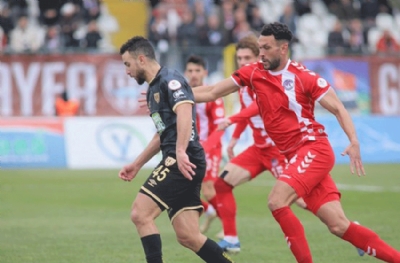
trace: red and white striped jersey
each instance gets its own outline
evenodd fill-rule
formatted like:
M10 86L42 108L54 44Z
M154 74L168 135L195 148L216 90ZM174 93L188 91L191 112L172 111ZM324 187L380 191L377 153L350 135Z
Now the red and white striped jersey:
M241 133L242 133L248 124L252 130L254 143L257 147L262 148L266 147L275 146L271 138L270 138L265 130L263 122L259 113L258 105L255 100L256 98L254 92L247 86L239 90L239 96L241 107L241 111L238 113L229 117L230 121L237 124L233 133L233 138L239 138Z
M216 131L219 123L224 120L225 115L223 99L219 98L217 100L205 103L196 103L196 108L197 128L200 140L200 142L206 141L212 132Z
M327 137L323 126L315 120L314 111L315 102L320 100L330 89L328 82L317 74L307 69L299 63L289 60L286 66L283 70L276 72L265 70L261 62L250 64L239 69L232 74L232 78L237 85L241 87L249 86L254 91L264 125L268 134L282 153L287 153L296 150L304 140L315 140L319 137Z

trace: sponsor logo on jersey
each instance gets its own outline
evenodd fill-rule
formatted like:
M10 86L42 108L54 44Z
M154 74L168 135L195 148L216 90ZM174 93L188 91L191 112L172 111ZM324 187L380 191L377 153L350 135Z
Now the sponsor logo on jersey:
M170 82L169 80L168 87L168 88L172 90L176 90L182 87L180 82L176 80L171 80Z
M165 166L167 166L167 167L171 166L176 163L176 159L172 158L174 157L169 157L169 155L165 160Z
M176 99L183 97L184 97L185 94L184 94L182 90L178 90L173 93L173 97Z
M320 88L324 88L327 87L328 84L326 80L322 78L318 78L317 83L317 84Z
M289 79L286 79L283 83L283 88L284 86L285 90L289 90L293 89L294 85L294 84L293 80Z
M159 92L155 93L154 94L154 99L156 103L159 103L160 101L160 96Z

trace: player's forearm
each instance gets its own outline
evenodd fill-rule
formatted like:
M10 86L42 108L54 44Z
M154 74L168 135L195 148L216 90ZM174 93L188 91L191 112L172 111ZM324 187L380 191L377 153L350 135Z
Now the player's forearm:
M336 114L335 115L339 123L346 134L348 138L351 143L358 143L358 140L354 124L352 120L350 115L347 110L343 107L343 108L338 109Z
M192 105L190 104L185 104L180 106L177 109L177 135L176 152L186 152L192 133Z
M156 133L145 149L143 151L135 160L134 162L140 167L141 167L146 163L155 155L160 151L160 137L158 133Z
M193 89L194 99L195 97L195 102L199 103L202 102L207 102L216 100L218 97L214 96L216 95L212 93L213 87L211 86L200 86Z
M244 121L250 118L259 114L259 110L256 101L252 101L254 102L248 106L250 107L245 108L238 113L231 116L229 118L232 123L235 123Z

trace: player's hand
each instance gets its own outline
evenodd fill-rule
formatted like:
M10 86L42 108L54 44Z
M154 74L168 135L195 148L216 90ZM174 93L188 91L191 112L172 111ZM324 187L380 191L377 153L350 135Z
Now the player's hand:
M227 149L228 157L230 161L235 155L233 150L236 144L237 144L237 140L236 138L232 138L229 143Z
M195 173L193 169L197 168L195 167L197 166L192 163L191 163L187 154L183 151L177 151L176 155L178 167L181 172L184 176L186 178L189 180L192 180Z
M136 177L137 173L138 173L140 168L135 165L133 163L128 165L127 165L122 168L119 172L119 178L120 178L125 181L130 181L134 178Z
M352 143L342 152L342 156L348 155L350 159L350 166L351 172L353 175L355 171L359 177L360 176L365 175L365 171L361 160L360 147L358 142L354 142L356 143Z
M217 130L224 130L230 126L231 125L231 121L227 118L226 118L218 124Z

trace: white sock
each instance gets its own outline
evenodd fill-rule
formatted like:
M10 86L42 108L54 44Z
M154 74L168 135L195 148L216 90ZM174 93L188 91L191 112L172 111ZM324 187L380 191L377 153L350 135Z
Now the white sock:
M224 240L230 243L234 244L239 242L238 236L224 236Z
M209 204L207 209L206 212L206 213L210 215L211 214L215 214L216 212L215 208L210 204Z

